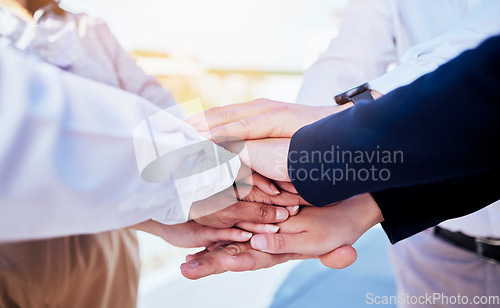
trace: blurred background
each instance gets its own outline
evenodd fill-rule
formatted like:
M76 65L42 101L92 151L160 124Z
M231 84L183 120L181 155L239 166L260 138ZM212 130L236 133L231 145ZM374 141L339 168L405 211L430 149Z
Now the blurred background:
M301 72L316 59L318 53L326 49L331 38L335 35L347 0L256 0L250 1L236 0L96 0L62 0L63 7L73 12L84 12L105 20L124 48L130 52L147 73L157 76L165 86L174 93L179 102L200 98L207 105L219 105L246 101L260 97L286 101L294 100L301 82Z
M84 12L105 21L122 45L148 74L155 75L165 87L172 91L178 101L183 102L200 98L206 108L214 106L247 101L262 97L289 102L294 101L302 81L302 73L328 45L337 32L347 0L151 0L62 0L62 7L74 13ZM290 262L270 269L246 273L228 273L193 281L185 279L180 273L179 266L184 260L185 254L198 251L176 248L149 234L139 233L141 253L141 274L139 307L311 307L353 307L363 305L366 293L377 288L386 296L395 291L385 249L388 241L381 230L375 228L363 237L356 248L367 250L354 266L347 270L337 271L325 268L315 260ZM373 263L377 261L377 268L373 268Z

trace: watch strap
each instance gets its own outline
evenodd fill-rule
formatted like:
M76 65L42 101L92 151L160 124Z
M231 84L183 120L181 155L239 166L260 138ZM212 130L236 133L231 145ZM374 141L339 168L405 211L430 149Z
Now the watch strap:
M357 103L358 101L363 100L374 101L374 99L370 92L370 89L359 94L352 97L351 96L351 101L352 99L353 103Z
M361 85L353 88L340 94L339 94L334 97L334 101L339 105L341 105L345 104L349 102L355 103L361 100L375 101L371 94L371 89L369 83L365 83Z

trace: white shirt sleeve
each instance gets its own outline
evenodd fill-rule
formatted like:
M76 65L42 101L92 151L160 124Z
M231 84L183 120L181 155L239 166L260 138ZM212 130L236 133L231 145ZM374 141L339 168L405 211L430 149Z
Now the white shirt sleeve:
M86 233L93 233L125 227L149 219L155 219L166 222L181 222L186 220L191 202L203 199L230 186L240 166L240 161L233 153L229 162L196 174L190 174L188 186L176 187L176 183L154 183L142 181L134 147L134 131L144 119L161 111L158 107L135 95L65 72L8 48L1 48L0 56L0 241L31 239ZM196 133L193 128L174 116L163 112L164 128L154 132L158 147L168 152L205 140ZM182 161L171 167L175 169L189 168L205 162L208 156L199 153L186 162ZM183 200L183 196L189 196L189 201Z
M436 68L454 58L464 51L475 47L489 37L500 33L500 1L494 0L485 0L445 33L429 41L416 45L408 50L401 58L399 66L393 70L376 79L370 81L371 88L381 93L385 94L399 87L409 84L420 77L435 70Z
M297 103L309 105L332 105L334 95L356 86L377 77L386 72L387 67L390 63L398 61L393 39L394 35L390 6L388 0L352 0L345 11L339 34L336 38L332 40L326 52L320 55L318 59L308 70L304 76L304 81L297 98Z

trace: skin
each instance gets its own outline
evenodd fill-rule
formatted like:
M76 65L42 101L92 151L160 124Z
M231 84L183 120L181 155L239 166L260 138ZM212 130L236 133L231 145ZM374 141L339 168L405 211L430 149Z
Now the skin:
M363 194L351 198L332 206L320 208L316 207L304 207L299 214L278 225L280 228L280 233L274 234L259 234L252 237L251 242L252 248L265 252L274 253L296 253L317 256L325 254L339 247L352 245L356 242L358 238L374 225L383 221L383 216L377 204L370 194Z
M300 128L304 126L315 122L329 115L340 112L350 107L353 104L347 104L340 106L309 106L279 102L265 99L258 99L251 102L211 108L203 113L193 116L185 121L192 125L195 129L216 142L228 141L227 136L236 137L246 140L251 139L257 139L271 137L278 137L289 138Z
M304 200L300 201L298 196L289 193L281 194L278 188L268 179L251 171L248 167L243 166L238 176L239 183L258 186L243 202L233 197L230 204L207 215L198 215L197 220L213 227L207 227L195 222L170 226L164 225L154 221L147 221L132 227L157 235L172 244L184 247L196 247L209 246L219 242L231 242L248 241L252 234L240 229L247 229L262 233L268 233L277 232L278 227L272 223L285 221L291 215L295 215L298 211L298 204L305 204ZM18 16L27 21L32 21L32 12L51 2L46 0L36 1L6 0L0 0L0 4L9 8ZM205 200L193 206L193 213L200 208L200 203L209 204L211 201ZM276 202L264 196L268 195L278 195ZM278 203L283 206L272 206L272 202ZM235 225L240 228L230 228Z
M190 214L190 218L203 225L219 228L226 228L236 226L254 232L259 232L267 230L267 225L284 221L291 216L298 214L298 205L308 205L305 201L296 194L284 191L277 195L269 195L265 193L257 187L248 186L242 190L250 190L242 200L236 198L233 187L228 188L224 191L202 201L195 202L191 208Z
M249 243L234 243L229 245L217 247L215 250L205 250L193 255L188 255L186 259L187 262L181 265L181 272L186 278L196 280L210 275L223 273L228 271L239 272L267 268L292 260L314 258L316 257L292 253L278 254L271 254L252 249ZM338 269L344 268L352 264L356 259L357 255L355 249L349 246L344 246L317 258L326 266Z
M253 234L244 230L252 230L259 233L275 233L280 228L271 223L281 222L298 213L299 205L309 205L301 197L296 194L285 191L276 195L270 195L255 186L247 186L248 191L242 201L236 198L232 187L201 202L197 202L192 206L190 215L194 220L186 223L174 225L167 225L151 220L145 221L130 228L144 231L158 236L175 246L184 247L210 247L214 249L224 244L235 242L248 242ZM221 204L230 204L226 207L222 207L213 213L207 212L207 209L221 206Z
M290 182L287 168L288 156L288 152L290 144L290 138L266 138L264 139L244 141L245 151L241 151L239 156L242 162L251 168L256 172L269 179L280 182ZM241 142L223 142L220 145L231 151L235 148L239 148Z
M371 227L383 220L382 214L370 194L363 194L349 199L333 206L321 208L307 207L303 208L299 214L280 224L280 233L254 235L249 243L236 243L220 246L191 255L187 256L186 263L181 265L182 274L189 279L196 279L228 271L241 271L254 270L270 267L290 260L312 258L317 258L325 265L332 268L343 268L352 264L357 259L356 251L350 246L365 232ZM263 247L262 238L266 242Z
M274 182L270 179L256 172L249 167L243 162L239 171L236 178L236 182L240 184L245 184L251 186L255 186L264 192L270 195L276 195L280 193L279 189L276 186ZM243 153L247 153L244 150ZM232 145L236 146L237 144Z
M214 243L223 241L240 242L246 242L251 238L252 233L235 228L228 228L220 229L204 226L199 224L194 221L190 221L182 224L172 225L167 225L151 220L149 220L131 227L132 228L150 233L160 237L170 244L180 247L191 248L209 246Z
M186 120L191 125L201 134L230 150L241 147L241 142L245 143L247 151L241 152L240 157L244 163L257 172L268 178L276 181L289 182L287 167L288 151L290 140L294 133L304 126L311 124L326 117L343 111L354 106L351 102L343 105L323 106L310 106L280 102L266 99L258 99L250 102L211 108ZM379 92L371 91L372 96L377 99L382 96ZM266 153L265 159L261 159L262 153ZM230 142L235 139L246 141Z
M319 209L307 208L300 214L280 224L280 233L255 235L252 239L250 248L244 244L236 244L228 246L217 246L217 250L200 252L197 256L188 256L189 262L180 267L183 273L188 278L195 279L228 270L251 270L270 266L296 258L308 258L308 254L317 255L327 267L340 268L351 264L356 258L356 251L350 246L370 227L383 220L380 210L370 194L366 194L352 198L330 208ZM288 178L287 165L288 149L292 135L302 127L315 122L325 117L345 110L353 106L352 102L341 106L314 107L295 104L290 104L263 99L259 99L252 102L213 108L190 118L186 121L205 136L231 150L231 144L226 142L236 138L245 139L246 155L241 155L242 161L261 174L273 180L283 190L297 193ZM246 262L238 263L238 250L244 250ZM382 96L378 91L370 91L376 100ZM250 159L266 152L266 159ZM261 252L280 253L276 255L256 253ZM338 226L338 230L328 230L334 225ZM359 217L368 219L361 224Z
M351 104L329 107L308 107L264 100L239 105L236 111L231 107L209 110L208 115L208 129L200 130L202 121L195 118L187 121L201 131L211 130L211 134L205 134L214 139L234 134L245 139L256 139L266 137L291 137L300 127L314 122L322 118L349 108ZM216 243L225 242L245 242L253 234L234 228L219 229L205 226L193 221L183 224L169 226L150 220L137 225L133 227L159 236L168 242L178 246L187 247L212 246ZM225 265L222 269L219 267L215 272L229 270L237 271L267 267L293 259L312 257L307 255L295 253L285 253L273 255L253 249L250 245L256 246L257 239L251 243L240 243L214 247L212 251L206 251L198 256L201 260L220 260L219 265ZM265 222L269 219L275 222L291 215L297 210L297 206L289 206L286 216L281 211L263 203L257 204L257 208L253 208L247 203L238 200L235 204L210 214L197 217L201 220L205 219L205 223L217 225L234 225L256 230L262 233L272 233L278 231L273 225L249 222L237 222L237 216L244 217L255 217L247 215L260 212L259 222ZM325 265L336 268L342 268L354 262L356 255L355 250L351 247L345 245L319 257ZM28 21L33 19L27 8L32 12L51 1L0 0L0 3L13 9L15 14ZM261 177L255 176L254 181L261 191L276 196L279 192L273 183ZM294 192L293 186L287 184L287 176L285 172L285 176L274 175L275 180L282 181L278 186L284 191ZM300 222L302 218L294 229L292 222L281 227L292 230L303 230L299 234L308 232ZM269 127L275 118L281 119L284 112L291 121L279 122L282 126ZM187 278L194 262L199 262L193 259L189 266L184 264L183 273ZM264 250L268 251L282 247L273 247L270 243L280 242L267 237L269 241ZM254 193L249 199L265 201L263 195ZM312 209L305 210L308 215L300 216L305 218L309 217ZM288 201L287 196L281 195L282 200ZM262 145L256 144L253 148L259 149ZM262 166L260 170L265 171L267 166ZM288 249L289 245L283 246Z
M343 105L321 106L309 106L305 105L280 102L266 99L258 99L250 102L230 105L219 107L215 107L189 118L185 121L206 137L218 142L226 141L236 137L246 140L266 138L291 138L295 132L302 127L313 123L328 116L341 112L354 106L351 102ZM372 96L377 99L383 95L376 91L371 91Z

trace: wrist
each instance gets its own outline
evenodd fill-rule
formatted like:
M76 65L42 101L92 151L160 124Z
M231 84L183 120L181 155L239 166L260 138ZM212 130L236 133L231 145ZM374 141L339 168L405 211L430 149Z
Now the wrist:
M338 113L345 110L350 108L354 106L354 103L352 102L347 102L347 103L340 105L336 105L328 108L331 108L331 110L330 114L333 114Z
M128 227L133 229L138 230L149 233L153 235L158 236L162 238L164 237L165 229L163 228L168 227L168 226L153 220L149 220L130 227Z
M375 90L371 90L370 94L371 94L374 99L376 100L382 97L384 95L379 92Z
M314 111L313 115L314 119L313 123L314 122L318 121L331 115L341 112L354 106L353 102L349 102L342 105L324 106L318 106L312 107Z
M341 204L345 202L345 206L348 206L351 213L352 224L354 228L354 233L359 237L368 230L375 225L384 221L384 219L381 211L373 197L368 193L355 196L341 203Z
M363 213L365 213L366 217L365 221L366 225L364 226L367 230L375 225L384 221L384 218L380 209L377 203L370 193L364 193L366 194L359 195L360 201L362 205L363 209Z

